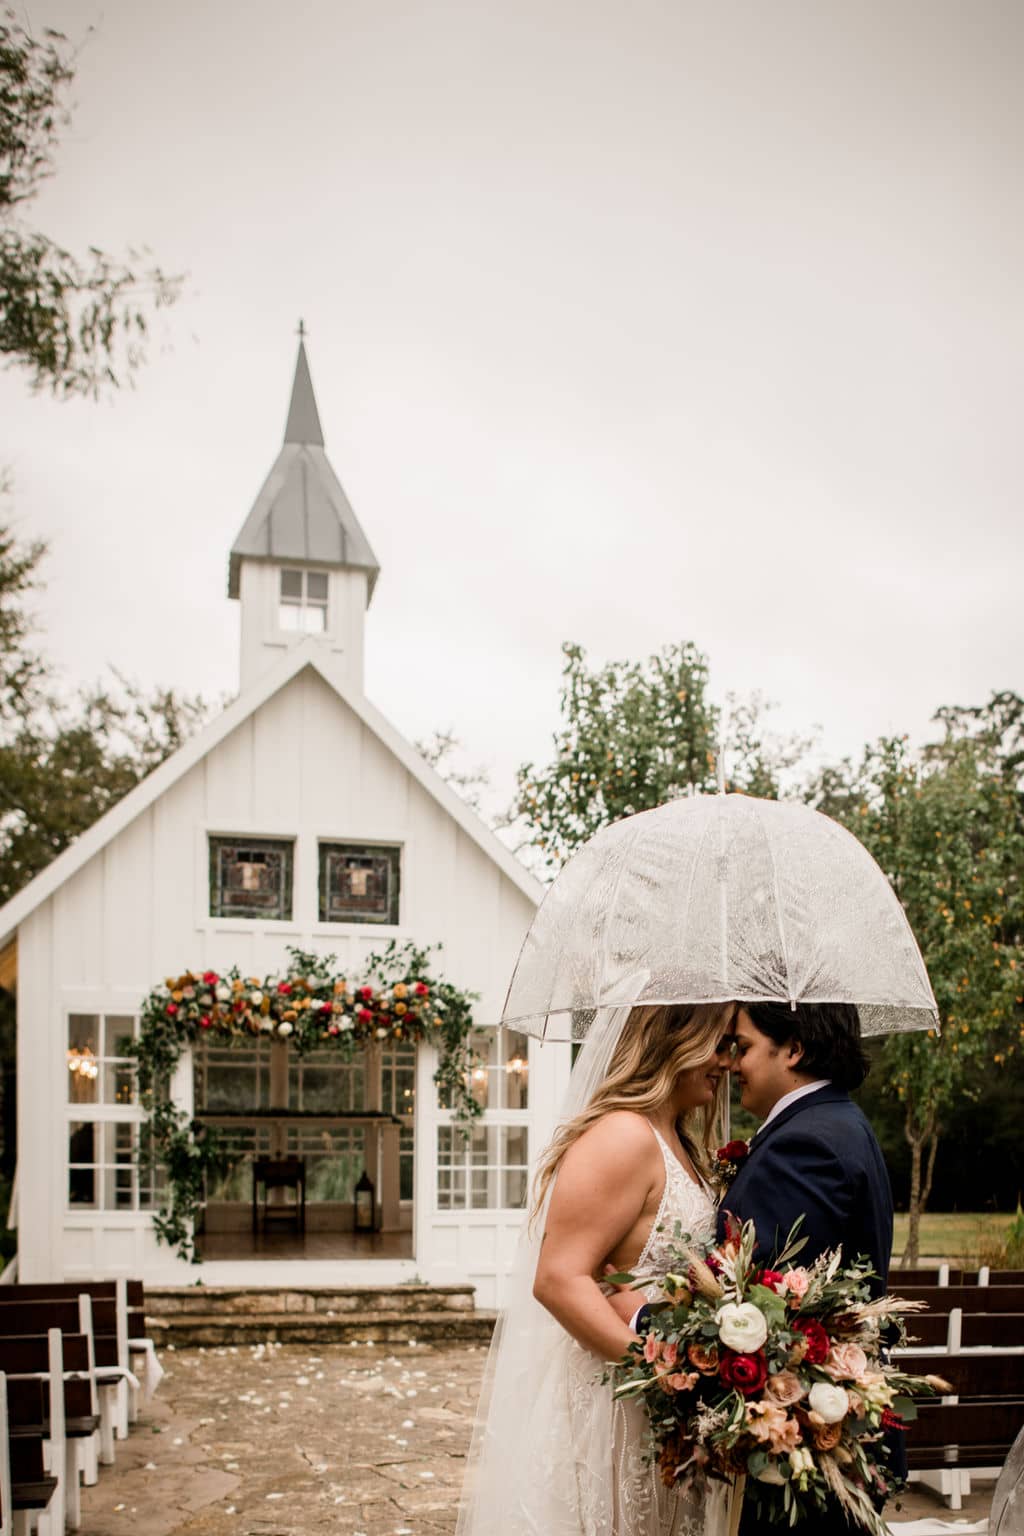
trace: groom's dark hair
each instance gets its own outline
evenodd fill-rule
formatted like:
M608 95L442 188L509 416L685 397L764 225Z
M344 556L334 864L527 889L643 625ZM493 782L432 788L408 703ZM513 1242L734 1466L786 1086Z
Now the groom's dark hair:
M835 1086L847 1090L857 1089L867 1077L870 1063L861 1042L859 1015L855 1005L841 1003L797 1004L795 1009L785 1002L761 1002L742 1005L756 1028L780 1046L792 1041L804 1047L798 1070L812 1076L830 1079Z

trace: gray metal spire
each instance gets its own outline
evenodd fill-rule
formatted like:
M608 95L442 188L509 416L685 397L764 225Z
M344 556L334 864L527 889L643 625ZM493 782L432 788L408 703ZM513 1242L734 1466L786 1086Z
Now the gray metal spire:
M327 458L304 345L305 330L300 321L298 355L283 446L230 552L228 596L238 598L242 558L275 563L295 563L307 566L358 568L368 571L368 598L372 593L380 567L342 487Z
M324 440L304 344L305 327L300 319L298 334L300 339L284 441L290 443L324 446Z

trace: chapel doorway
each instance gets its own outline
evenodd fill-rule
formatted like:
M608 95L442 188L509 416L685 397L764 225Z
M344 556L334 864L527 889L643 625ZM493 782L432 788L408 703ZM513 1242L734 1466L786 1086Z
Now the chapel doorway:
M208 1188L199 1247L203 1259L279 1258L408 1258L412 1256L416 1047L399 1042L367 1046L347 1063L335 1048L300 1055L284 1041L258 1038L231 1046L201 1040L193 1051L195 1118L217 1129L233 1159L227 1176ZM373 1185L374 1232L355 1232L356 1187L365 1172ZM288 1174L301 1169L301 1181L286 1177L283 1185L267 1185L268 1169ZM295 1208L304 1196L304 1214Z

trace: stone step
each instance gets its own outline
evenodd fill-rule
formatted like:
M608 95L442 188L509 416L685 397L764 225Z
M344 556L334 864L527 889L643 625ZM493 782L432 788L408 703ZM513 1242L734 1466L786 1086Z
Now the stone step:
M447 1309L409 1313L365 1308L361 1311L327 1312L241 1313L234 1315L187 1312L163 1316L147 1316L147 1332L159 1349L204 1346L245 1345L266 1342L309 1344L394 1343L456 1341L488 1342L494 1325L495 1314L469 1310Z
M369 1285L338 1287L306 1287L272 1286L255 1288L196 1285L188 1287L146 1288L146 1311L156 1320L189 1315L201 1315L206 1318L222 1317L231 1322L242 1316L298 1314L331 1316L369 1311L401 1315L448 1312L472 1313L474 1304L473 1286L439 1286L412 1284L387 1287Z

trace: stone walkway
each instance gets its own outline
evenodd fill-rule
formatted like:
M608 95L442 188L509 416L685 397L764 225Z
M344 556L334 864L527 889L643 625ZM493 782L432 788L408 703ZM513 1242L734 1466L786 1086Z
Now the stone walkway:
M168 1351L162 1357L167 1373L128 1440L117 1444L117 1467L102 1469L98 1486L83 1490L83 1536L302 1536L320 1532L356 1536L452 1536L466 1451L487 1348L463 1344L442 1346L324 1346L268 1345ZM983 1482L958 1518L927 1493L912 1493L890 1519L982 1519L988 1512L993 1485Z
M97 1487L83 1490L83 1536L289 1536L323 1531L345 1536L451 1536L466 1452L486 1351L483 1346L326 1346L258 1345L252 1347L167 1351L162 1358L167 1373L127 1442L118 1442L116 1468L103 1468Z

